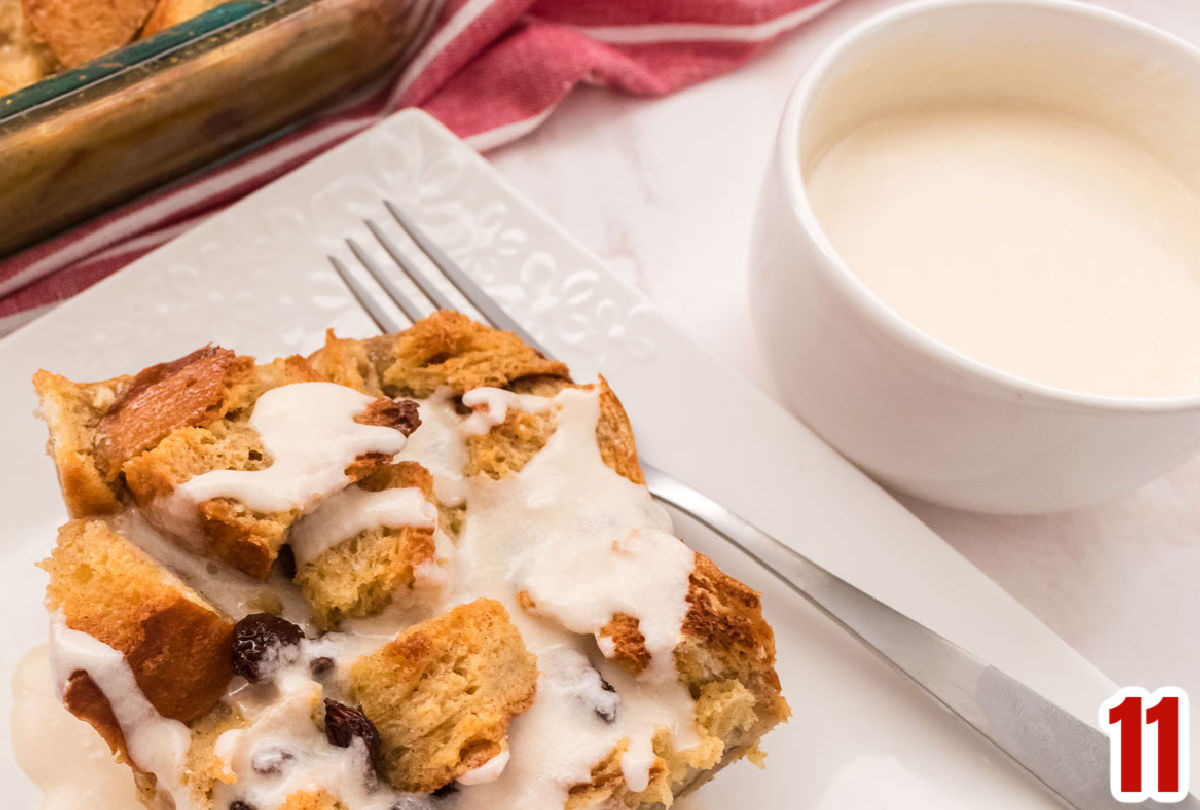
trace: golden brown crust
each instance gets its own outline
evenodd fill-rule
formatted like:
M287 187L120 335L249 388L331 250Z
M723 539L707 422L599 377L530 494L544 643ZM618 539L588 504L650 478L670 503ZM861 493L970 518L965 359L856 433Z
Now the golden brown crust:
M396 335L383 335L368 339L338 338L331 328L325 332L325 342L323 348L314 353L309 359L313 367L329 381L378 396L384 395L380 371L389 365Z
M456 312L439 311L398 335L395 346L393 363L381 374L385 389L394 388L399 392L410 390L417 396L428 396L440 387L447 386L457 395L478 387L504 387L514 380L530 375L547 375L568 378L568 370L564 364L544 358L512 334L481 325Z
M52 0L22 0L22 7L39 39L47 43L60 63L66 68L74 68L103 55L132 41L153 10L156 0Z
M108 480L95 463L95 429L104 414L131 378L120 377L100 383L76 384L65 377L40 369L33 377L33 384L40 403L40 411L50 430L48 451L54 461L64 500L72 517L114 513L121 508L118 485Z
M644 477L639 462L633 431L624 407L609 386L607 380L601 375L599 384L600 388L600 415L596 430L598 444L605 464L619 474L636 483L644 484Z
M255 402L265 391L288 384L326 381L303 357L292 356L254 367L252 359L211 345L179 359L147 368L137 375L91 384L78 384L41 370L34 379L51 432L51 448L68 505L75 516L120 511L122 494L127 492L155 525L168 532L180 529L156 510L156 503L189 478L217 469L256 470L271 464L259 436L247 423ZM266 578L298 510L259 514L232 500L216 499L197 505L192 536L182 538L188 546L260 579ZM419 424L415 403L379 398L359 418L367 424L385 425L410 434ZM381 455L362 455L345 472L354 481L391 461Z
M70 676L63 692L63 703L69 712L93 726L120 761L129 762L124 734L107 698L87 673L82 671L77 671Z
M139 453L152 447L177 428L204 426L222 417L236 401L231 395L233 389L246 381L253 369L253 359L210 345L179 359L149 367L138 373L99 420L96 428L95 451L97 465L111 481L119 475L124 464Z
M382 774L398 790L422 792L437 790L467 771L480 766L500 753L510 718L527 710L533 701L537 678L537 664L499 602L482 598L405 630L376 652L358 659L351 667L351 689L383 739Z
M266 468L271 463L259 436L247 423L255 402L267 390L289 384L324 381L304 358L293 356L252 368L248 376L228 388L228 396L222 400L221 414L205 426L178 426L151 447L125 462L122 468L129 491L150 520L168 532L172 527L156 513L155 503L190 478L216 469L253 470ZM251 576L265 580L293 522L301 515L298 509L261 514L231 499L217 498L197 504L194 537L183 538L194 548ZM383 399L368 408L367 419L408 431L417 423L412 406ZM363 455L346 472L351 479L362 478L390 460L385 456Z
M705 555L697 553L695 567L689 579L688 610L682 628L682 640L675 650L676 665L682 680L697 699L708 696L707 720L717 732L729 732L726 748L750 745L774 726L788 718L790 710L781 693L780 683L775 668L774 632L762 616L760 595L755 590L724 573ZM728 698L730 689L743 700L714 700L718 694Z
M60 528L59 541L51 557L40 564L51 575L47 591L47 607L53 612L62 612L67 627L84 632L123 653L143 694L162 716L188 723L211 711L232 676L231 661L232 624L203 602L199 596L100 520L73 520Z
M601 638L607 639L612 646L612 653L609 657L620 664L634 676L639 675L649 665L651 656L645 644L645 639L640 629L640 623L638 618L627 613L619 612L613 615L610 621L601 628L597 634Z

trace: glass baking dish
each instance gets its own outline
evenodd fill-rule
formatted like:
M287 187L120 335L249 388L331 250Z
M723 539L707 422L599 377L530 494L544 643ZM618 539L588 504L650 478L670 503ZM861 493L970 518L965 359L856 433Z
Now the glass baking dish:
M66 227L279 132L309 113L355 96L402 67L430 29L442 0L233 0L185 22L74 70L57 74L0 99L0 257L11 254Z

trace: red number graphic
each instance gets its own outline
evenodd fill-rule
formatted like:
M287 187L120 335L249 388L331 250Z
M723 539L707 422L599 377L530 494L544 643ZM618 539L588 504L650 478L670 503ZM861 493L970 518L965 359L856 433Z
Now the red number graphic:
M1101 705L1099 719L1110 738L1110 787L1113 797L1124 803L1139 803L1151 799L1161 803L1179 802L1187 796L1190 773L1189 704L1187 693L1177 687L1163 687L1152 694L1139 687L1125 687Z
M1107 722L1119 725L1120 791L1124 793L1140 793L1142 789L1142 736L1143 702L1140 696L1130 695L1109 710Z
M1159 792L1172 793L1179 791L1179 775L1180 699L1175 696L1165 696L1146 710L1146 720L1148 724L1158 724L1158 763L1157 788Z

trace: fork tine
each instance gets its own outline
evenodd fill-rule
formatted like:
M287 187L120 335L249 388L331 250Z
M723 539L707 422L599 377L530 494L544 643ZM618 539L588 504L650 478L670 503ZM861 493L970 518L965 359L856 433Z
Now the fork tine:
M363 309L368 315L384 333L399 331L404 326L394 316L384 310L375 296L362 285L358 278L351 274L345 266L337 257L331 255L327 257L342 280Z
M366 220L367 227L400 268L416 285L420 290L438 309L449 310L457 310L457 305L444 293L433 284L423 271L419 270L413 262L401 252L373 220Z
M346 242L354 254L387 294L413 323L423 318L424 314L399 288L389 274L379 267L353 239L348 238Z
M512 332L529 346L540 352L544 356L550 356L538 342L516 321L506 314L500 306L471 279L465 273L460 266L447 256L441 248L402 211L389 201L384 201L387 210L418 246L444 274L454 286L476 309L487 320L494 326Z

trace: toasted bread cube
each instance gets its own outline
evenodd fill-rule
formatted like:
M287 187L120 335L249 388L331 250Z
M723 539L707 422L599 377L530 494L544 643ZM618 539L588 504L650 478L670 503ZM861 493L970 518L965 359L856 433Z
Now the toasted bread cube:
M57 548L41 565L50 575L46 598L48 610L61 613L68 627L88 634L124 655L143 694L162 716L190 724L210 711L222 696L232 676L231 651L233 625L190 588L101 520L71 520L60 529ZM65 702L71 711L95 726L116 751L123 749L123 737L105 697L85 673L76 673L66 689Z
M354 696L377 727L383 741L382 774L397 791L429 792L443 787L467 771L480 766L502 751L509 720L532 706L538 674L536 662L500 602L480 599L402 631L393 641L354 662L349 675Z
M398 592L413 585L418 567L434 563L436 551L433 528L378 526L341 541L306 564L300 566L295 578L313 609L313 617L318 626L327 629L334 627L344 618L374 615L392 603ZM403 462L377 470L355 485L373 493L395 488L416 487L433 503L432 476L424 467L414 462Z
M119 483L108 478L98 465L95 454L95 432L101 418L112 406L123 388L127 387L132 377L120 377L99 383L77 384L60 375L39 369L32 380L40 403L40 412L50 431L48 450L54 462L65 504L72 517L115 513L121 508Z
M538 376L559 377L569 382L567 367L562 363L547 359L512 334L482 325L457 312L439 310L403 332L364 341L341 340L328 333L325 348L312 355L312 364L330 379L369 391L377 387L390 396L428 397L441 386L449 387L456 396L477 387L504 387L522 378Z
M110 479L115 479L126 462L143 451L153 447L177 428L209 425L236 407L248 385L253 371L253 359L218 347L208 346L177 360L148 367L137 374L101 418L96 428L95 452L98 464Z
M497 480L518 473L545 445L558 425L553 407L538 411L509 410L504 421L485 434L469 437L466 443L468 457L465 471L469 475L486 475ZM633 435L625 410L602 376L600 382L600 413L596 430L597 441L604 463L619 474L636 483L644 483ZM546 377L523 378L509 388L517 393L552 397L564 388L578 388L563 378ZM581 386L588 390L594 386Z

